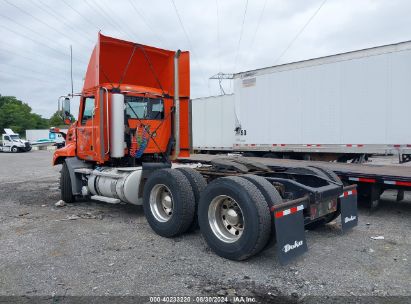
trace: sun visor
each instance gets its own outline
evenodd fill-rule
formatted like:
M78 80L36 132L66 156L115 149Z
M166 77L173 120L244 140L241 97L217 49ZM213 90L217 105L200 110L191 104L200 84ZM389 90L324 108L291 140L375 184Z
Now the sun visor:
M98 42L92 53L89 63L84 84L84 90L96 87L106 83L116 85L120 83L126 85L134 85L159 89L163 90L172 96L174 95L173 82L174 58L175 52L134 43L109 37L99 34ZM190 95L189 70L189 52L185 51L180 54L179 66L180 96L187 97Z

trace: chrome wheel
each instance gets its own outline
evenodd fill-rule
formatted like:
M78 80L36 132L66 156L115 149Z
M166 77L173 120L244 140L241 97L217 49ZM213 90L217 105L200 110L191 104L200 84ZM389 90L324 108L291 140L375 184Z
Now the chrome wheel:
M173 211L173 200L172 195L170 189L166 185L162 184L158 184L153 187L151 191L149 200L151 212L156 219L160 222L166 222L172 217Z
M244 230L244 220L242 211L240 207L236 201L232 198L228 196L224 195L219 195L212 200L208 210L208 216L209 224L214 234L222 241L226 243L232 243L238 240L241 236Z

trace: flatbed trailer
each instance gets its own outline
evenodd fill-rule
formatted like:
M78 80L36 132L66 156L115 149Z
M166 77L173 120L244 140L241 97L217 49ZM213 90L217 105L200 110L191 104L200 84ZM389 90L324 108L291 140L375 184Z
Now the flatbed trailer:
M411 166L381 165L373 165L349 163L328 162L320 161L306 161L287 159L279 159L256 157L246 157L250 160L259 162L273 169L279 170L284 169L298 167L306 167L317 166L329 169L337 174L343 182L347 185L357 184L358 198L364 204L371 208L376 208L381 195L385 190L393 189L398 191L397 200L400 201L404 198L404 191L411 191ZM188 158L179 160L183 162L192 162L209 163L214 159L219 158L222 156L206 154L193 154ZM242 157L240 156L232 156L235 157Z

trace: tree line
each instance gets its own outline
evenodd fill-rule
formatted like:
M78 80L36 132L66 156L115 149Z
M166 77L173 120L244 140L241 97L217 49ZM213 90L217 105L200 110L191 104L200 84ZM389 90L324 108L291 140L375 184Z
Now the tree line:
M2 96L0 93L0 134L3 133L4 128L11 128L15 132L21 135L25 135L25 130L30 129L47 129L51 127L67 127L64 123L59 114L61 114L57 110L49 119L41 117L41 115L32 112L31 107L27 104L13 96Z

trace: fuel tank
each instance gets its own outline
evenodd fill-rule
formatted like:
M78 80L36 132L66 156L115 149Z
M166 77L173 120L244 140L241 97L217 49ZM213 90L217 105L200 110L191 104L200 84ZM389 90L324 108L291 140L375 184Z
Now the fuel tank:
M92 171L88 178L88 184L87 182L88 189L92 195L96 195L111 198L118 199L124 202L137 205L142 205L142 198L139 198L139 192L142 173L142 167L133 167L119 168L103 167Z

